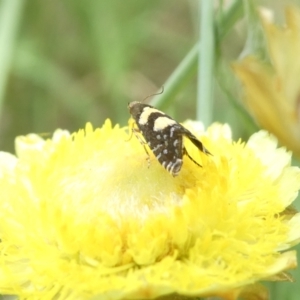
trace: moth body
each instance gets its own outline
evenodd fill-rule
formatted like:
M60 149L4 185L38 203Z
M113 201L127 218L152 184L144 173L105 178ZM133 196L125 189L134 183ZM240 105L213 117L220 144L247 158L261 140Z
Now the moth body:
M204 153L210 154L200 141L188 130L169 116L150 105L135 101L128 104L128 109L133 119L134 119L139 130L143 136L145 141L163 167L174 176L178 175L181 169L183 162L183 155L187 155L193 162L199 165L187 152L183 144L183 136L187 137L198 149ZM134 134L138 130L133 130Z

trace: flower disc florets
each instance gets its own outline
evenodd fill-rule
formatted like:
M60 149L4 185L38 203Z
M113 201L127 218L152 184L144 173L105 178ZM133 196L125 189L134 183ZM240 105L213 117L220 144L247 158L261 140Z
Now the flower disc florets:
M212 154L208 156L202 153L189 142L184 141L189 153L202 167L197 165L185 156L180 174L174 179L151 154L149 168L144 149L134 136L129 140L125 128L113 127L108 120L101 129L94 130L89 123L85 129L71 135L62 131L57 131L51 140L44 140L35 135L16 138L17 157L4 153L0 157L1 174L0 179L1 199L0 220L0 294L16 294L22 299L146 299L174 293L190 296L223 295L241 287L272 276L297 265L294 251L282 252L292 246L299 238L300 214L287 214L286 209L296 197L300 186L300 169L290 166L290 154L283 148L277 149L276 140L264 131L254 134L247 143L231 141L229 126L215 124L206 132L198 131L194 122L186 124Z

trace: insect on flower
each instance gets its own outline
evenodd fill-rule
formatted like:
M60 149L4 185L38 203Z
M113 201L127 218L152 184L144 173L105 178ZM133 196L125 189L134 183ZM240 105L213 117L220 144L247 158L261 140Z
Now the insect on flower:
M187 138L201 151L206 154L211 154L196 137L188 130L169 116L162 112L152 106L136 101L134 101L128 104L128 109L138 128L132 128L132 131L144 147L145 150L148 156L148 163L150 162L149 158L149 154L146 147L147 144L162 166L170 173L174 176L178 175L181 169L183 162L183 155L187 155L194 163L200 166L188 153L183 143L183 137ZM137 134L142 133L144 140Z

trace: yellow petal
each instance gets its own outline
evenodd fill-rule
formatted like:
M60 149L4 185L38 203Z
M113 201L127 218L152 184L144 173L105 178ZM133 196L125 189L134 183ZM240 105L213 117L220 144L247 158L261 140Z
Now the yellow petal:
M150 151L150 167L144 148L134 136L129 140L127 128L113 127L108 119L102 127L94 130L89 123L85 129L72 134L60 130L55 133L53 139L43 140L35 134L17 138L18 157L14 158L8 154L0 157L3 174L0 178L0 220L0 294L17 294L22 299L145 299L174 294L186 296L237 296L246 286L296 266L296 254L292 251L283 253L278 250L286 249L298 242L300 237L298 214L282 214L293 201L299 189L299 168L290 166L290 154L283 148L278 149L276 140L264 131L258 133L251 137L248 143L232 141L229 125L214 124L205 132L194 122L187 123L189 127L213 155L206 155L186 140L185 146L189 154L197 161L201 162L201 168L185 155L182 170L175 178L166 171ZM7 169L4 160L8 157L12 161Z

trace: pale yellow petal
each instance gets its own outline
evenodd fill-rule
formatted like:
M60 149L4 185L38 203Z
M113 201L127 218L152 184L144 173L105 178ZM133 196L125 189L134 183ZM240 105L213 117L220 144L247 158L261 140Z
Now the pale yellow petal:
M3 176L3 173L12 172L14 169L17 163L17 158L16 156L9 153L0 151L0 176Z
M298 58L300 51L300 12L299 8L289 6L286 10L286 25L280 26L275 24L271 18L263 12L261 17L269 51L270 63L258 59L250 56L233 65L235 72L243 84L244 90L244 99L247 107L260 126L277 136L280 142L291 150L298 156L300 156L300 115L299 111L300 88L299 84L300 72L300 62Z
M171 176L161 165L149 148L150 166L147 161L147 153L137 138L127 133L127 128L114 127L108 119L101 128L95 129L88 123L84 129L72 134L58 130L52 139L42 140L36 135L18 138L19 154L10 165L0 178L1 199L0 220L0 294L17 294L22 299L52 299L56 297L63 300L92 299L147 299L172 294L194 297L237 295L245 287L295 266L295 252L282 253L278 250L286 249L298 242L299 216L283 214L296 196L299 186L299 168L290 166L291 155L283 148L277 148L276 139L265 132L257 132L248 143L232 141L230 127L226 125L215 124L205 132L200 131L198 123L188 123L192 131L210 151L211 155L204 154L194 145L185 141L186 150L202 167L184 155L182 169L177 177Z

